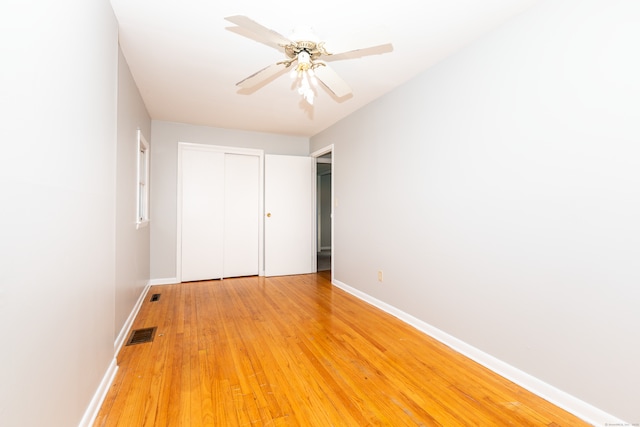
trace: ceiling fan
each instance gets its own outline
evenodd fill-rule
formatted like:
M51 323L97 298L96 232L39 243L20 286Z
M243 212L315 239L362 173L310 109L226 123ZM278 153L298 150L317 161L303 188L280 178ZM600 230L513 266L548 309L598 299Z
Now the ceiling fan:
M290 73L291 77L295 79L298 92L309 104L313 104L316 93L314 88L319 80L336 98L342 98L352 93L348 85L325 61L344 59L374 54L385 53L392 50L392 45L386 39L384 31L379 30L366 34L358 34L347 39L342 39L334 41L320 41L310 29L295 29L290 39L260 24L245 16L236 15L224 18L237 26L227 28L232 31L251 38L278 50L283 51L287 58L260 70L236 84L239 88L248 89L253 88L273 78L286 69L293 66Z

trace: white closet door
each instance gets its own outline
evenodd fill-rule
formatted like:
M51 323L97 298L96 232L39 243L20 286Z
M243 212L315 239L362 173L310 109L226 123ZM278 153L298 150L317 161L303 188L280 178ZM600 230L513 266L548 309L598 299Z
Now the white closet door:
M313 188L316 182L313 172L313 159L308 157L265 155L265 210L267 217L265 221L265 276L300 274L313 273L315 252Z
M259 230L260 212L259 208L260 192L260 158L256 156L232 154L225 154L224 233L224 277L233 277L255 275L259 274Z
M189 281L213 279L223 277L224 184L225 153L190 149L183 149L181 153L182 192L181 229L181 281Z

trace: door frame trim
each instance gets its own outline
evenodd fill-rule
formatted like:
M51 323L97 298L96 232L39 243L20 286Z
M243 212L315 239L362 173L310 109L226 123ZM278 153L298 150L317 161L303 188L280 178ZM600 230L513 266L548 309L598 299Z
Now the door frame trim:
M314 158L313 167L313 172L314 178L317 177L317 158L328 153L331 153L331 234L331 281L333 284L334 278L335 243L334 235L335 225L334 227L335 215L335 157L336 159L334 144L329 145L324 147L311 153L311 157ZM317 224L317 185L313 185L313 190L314 216L315 216L313 232L316 240L318 237L317 230L318 225ZM317 274L317 255L314 259L314 270ZM315 247L317 247L317 241Z
M258 268L260 276L264 276L264 150L260 149L252 149L237 147L213 145L196 143L184 142L178 142L177 169L177 200L176 223L176 278L178 282L182 282L182 252L181 248L182 236L182 156L183 150L187 150L217 152L228 154L248 155L259 157L259 227L258 245L259 251L259 264Z

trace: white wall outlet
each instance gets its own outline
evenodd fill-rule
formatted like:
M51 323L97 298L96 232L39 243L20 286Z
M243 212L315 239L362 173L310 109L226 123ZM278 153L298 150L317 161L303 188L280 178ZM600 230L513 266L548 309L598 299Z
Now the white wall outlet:
M380 282L383 282L383 272L382 270L378 270L377 274L378 278L379 283Z

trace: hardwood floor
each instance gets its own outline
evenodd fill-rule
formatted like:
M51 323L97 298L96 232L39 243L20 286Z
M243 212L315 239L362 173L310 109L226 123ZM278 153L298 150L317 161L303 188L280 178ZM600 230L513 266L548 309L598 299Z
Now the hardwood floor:
M397 319L332 286L329 282L330 272L320 274L266 278L253 277L152 287L132 329L158 326L154 342L123 347L118 358L119 370L94 425L99 426L374 426L588 426L584 422L480 366ZM153 293L162 294L158 302L148 302Z

